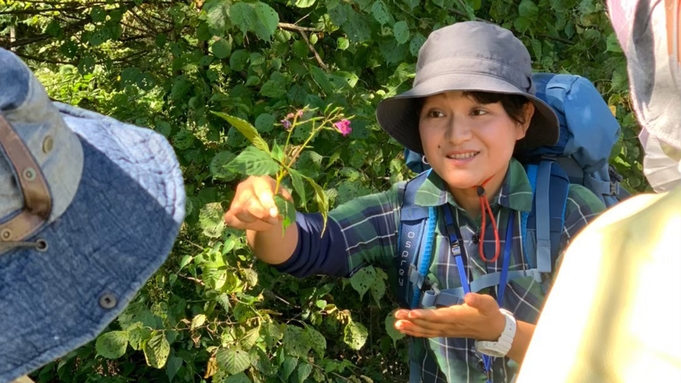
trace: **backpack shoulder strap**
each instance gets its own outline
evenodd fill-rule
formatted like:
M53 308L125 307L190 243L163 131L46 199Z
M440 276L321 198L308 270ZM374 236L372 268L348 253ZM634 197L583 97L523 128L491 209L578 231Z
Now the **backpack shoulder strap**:
M551 273L554 267L560 251L561 239L565 218L565 212L570 182L567 175L555 161L545 159L536 164L530 164L526 166L527 173L533 192L533 207L531 212L523 214L521 221L524 239L528 241L528 230L534 232L534 257L529 253L531 248L525 244L527 260L531 267L536 267L540 273Z
M432 241L427 239L423 243L423 238L428 236L429 231L434 231L435 219L428 219L433 215L434 209L415 204L415 197L418 190L428 177L429 171L425 171L406 183L399 196L401 200L400 217L400 224L398 234L398 252L395 257L397 273L396 296L401 307L411 308L411 304L414 300L413 295L415 290L419 291L424 282L424 277L415 271L422 244L427 248L422 252L429 257L431 252L427 249ZM428 222L431 227L426 228Z

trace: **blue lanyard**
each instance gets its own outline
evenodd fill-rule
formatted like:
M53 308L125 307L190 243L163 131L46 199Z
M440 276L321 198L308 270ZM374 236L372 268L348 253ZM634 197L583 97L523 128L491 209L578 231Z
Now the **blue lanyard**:
M508 279L508 272L510 264L512 245L515 213L511 212L510 214L506 232L503 263L499 283L499 287L497 293L497 302L500 308L503 308L503 303L505 291ZM450 240L451 251L455 259L464 294L470 293L470 284L460 249L462 244L460 245L456 234L456 230L453 231L447 230ZM492 358L487 355L482 355L486 374L487 374L487 383L492 383L491 378L491 368ZM447 226L457 228L453 221L453 217L449 208L445 206L445 219ZM480 246L484 246L484 238L481 238Z

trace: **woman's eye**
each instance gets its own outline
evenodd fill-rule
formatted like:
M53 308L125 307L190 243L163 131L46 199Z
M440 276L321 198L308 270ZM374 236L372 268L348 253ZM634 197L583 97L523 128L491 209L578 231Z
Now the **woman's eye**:
M427 117L432 118L439 118L444 116L444 113L438 110L432 110L427 113Z
M487 111L480 109L474 109L471 113L472 115L477 116L481 116L487 114Z

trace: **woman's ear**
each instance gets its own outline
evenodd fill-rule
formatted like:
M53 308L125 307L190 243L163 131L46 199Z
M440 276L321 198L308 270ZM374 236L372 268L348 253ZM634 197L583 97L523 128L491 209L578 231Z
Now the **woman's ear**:
M532 102L526 102L523 107L523 123L518 125L517 138L515 139L519 140L525 137L526 133L528 129L534 113L536 108Z

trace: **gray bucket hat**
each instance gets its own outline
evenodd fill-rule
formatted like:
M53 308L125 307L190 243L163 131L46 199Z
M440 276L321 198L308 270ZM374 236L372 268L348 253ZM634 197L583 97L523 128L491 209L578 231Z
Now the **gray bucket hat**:
M525 138L521 140L523 148L531 148L546 145L555 145L559 136L559 123L556 114L549 105L535 96L535 87L532 81L532 70L530 56L525 45L508 30L489 23L471 21L458 23L440 29L431 33L419 52L413 89L380 102L377 109L377 119L382 128L390 135L410 150L423 154L423 150L418 127L418 118L420 111L420 103L418 99L447 91L459 90L522 95L534 104L535 110Z

